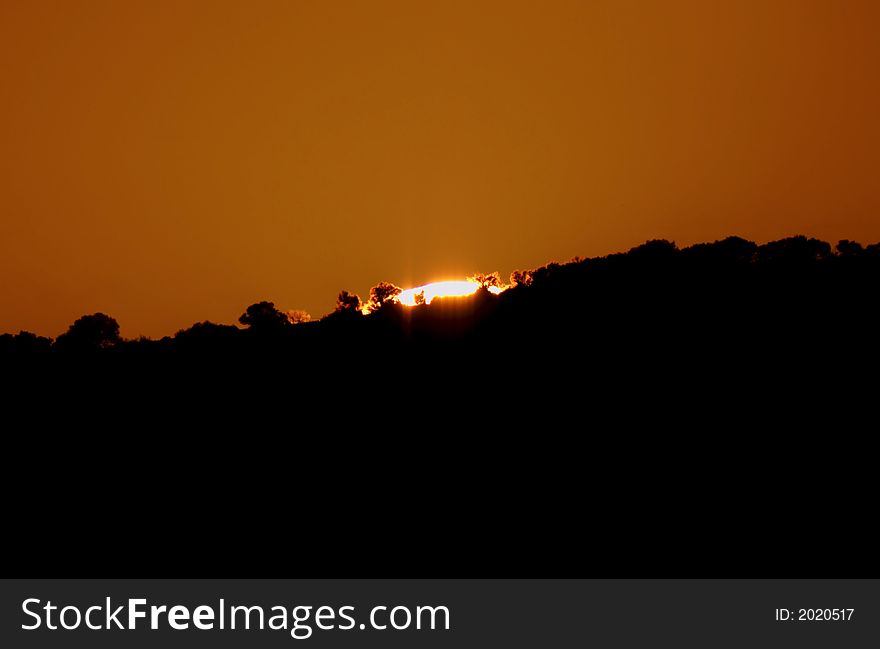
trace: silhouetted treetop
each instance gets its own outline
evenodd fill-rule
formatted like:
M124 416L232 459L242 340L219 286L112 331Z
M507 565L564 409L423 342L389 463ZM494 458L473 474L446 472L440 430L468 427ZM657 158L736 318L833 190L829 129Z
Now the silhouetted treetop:
M847 240L840 240L836 247L839 254L844 257L850 258L859 257L865 253L865 249L860 243Z
M501 287L502 283L500 278L500 274L496 271L485 274L481 273L478 273L468 278L470 280L478 284L481 289L487 289L491 287Z
M736 236L732 236L720 241L696 244L686 248L681 251L685 259L689 259L696 263L714 266L729 264L745 264L754 262L758 247L755 243Z
M385 305L390 303L402 292L401 288L391 283L383 281L370 289L370 300L367 306L371 312L377 311Z
M674 242L659 240L650 240L638 246L631 249L627 254L628 258L639 262L660 263L671 260L676 254L679 251Z
M291 324L301 324L311 322L312 318L310 314L306 311L298 309L291 309L286 312L288 320Z
M532 271L526 270L513 270L509 280L512 285L519 286L526 286L532 283Z
M231 344L242 331L233 325L218 324L208 321L204 321L195 324L189 328L178 331L174 337L174 342L183 349L192 350L203 350L220 347Z
M337 296L336 305L336 312L356 312L360 313L362 306L361 300L359 296L343 289Z
M830 257L832 253L830 243L800 235L768 243L758 247L757 254L757 262L777 265L786 264L793 267L824 260Z
M265 301L250 305L244 314L239 317L239 322L258 332L278 330L289 325L290 321L287 314L276 308L273 302Z
M7 354L23 354L21 355L47 353L51 348L53 342L51 338L43 337L27 331L21 331L17 334L4 334L0 335L0 356Z
M93 314L82 316L73 323L66 332L58 337L55 342L55 346L66 351L80 351L85 352L112 347L116 345L121 341L119 323L113 318L101 312Z

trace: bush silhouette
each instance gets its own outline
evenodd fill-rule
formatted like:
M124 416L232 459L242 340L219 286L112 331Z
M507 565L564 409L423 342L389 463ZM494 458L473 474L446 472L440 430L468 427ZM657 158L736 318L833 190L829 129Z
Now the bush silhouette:
M286 327L291 324L290 320L287 314L276 308L273 302L265 301L250 305L246 310L239 318L239 322L243 325L247 326L252 330L258 332L273 332Z
M115 319L102 313L88 314L78 319L69 327L68 331L58 337L55 342L55 347L63 351L86 352L110 348L121 342L120 327Z

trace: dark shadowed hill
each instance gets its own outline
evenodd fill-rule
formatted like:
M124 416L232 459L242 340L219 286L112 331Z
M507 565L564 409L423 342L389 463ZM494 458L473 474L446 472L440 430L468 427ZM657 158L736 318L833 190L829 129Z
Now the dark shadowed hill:
M198 382L245 389L265 382L269 387L316 384L323 390L389 390L387 401L425 398L421 390L444 388L451 394L469 395L488 404L498 404L550 388L578 392L585 384L614 395L638 394L686 401L691 390L706 398L732 399L734 393L770 390L779 398L855 380L857 371L876 369L880 246L841 241L835 251L825 242L798 236L761 246L735 237L681 249L666 241L651 241L626 253L547 266L513 275L511 288L497 295L482 289L471 297L439 299L409 308L394 301L395 287L384 282L373 290L370 314L362 314L360 298L343 291L336 311L315 322L296 322L267 302L251 305L241 319L242 328L204 322L160 340L122 340L116 320L101 313L82 317L54 341L25 332L0 337L0 354L8 364L20 361L61 374L106 370L118 377L117 386L146 379L198 390Z
M526 566L548 565L564 571L605 557L616 567L699 567L708 552L712 567L793 566L808 559L820 536L825 547L857 551L869 537L863 504L876 424L880 346L880 247L795 237L761 245L735 237L681 249L666 241L652 241L624 253L516 272L510 289L408 307L394 302L396 287L383 283L374 288L366 316L359 297L342 291L336 311L315 322L296 322L266 301L249 306L237 327L203 322L160 340L123 340L116 321L104 314L85 315L54 341L25 333L0 338L7 404L27 412L28 430L50 430L54 452L103 457L105 434L125 461L113 484L174 485L191 478L229 504L287 511L308 493L320 511L306 523L335 560L358 562L346 538L361 537L359 550L395 563L404 538L428 545L445 568L459 565L443 552L464 543L480 567L518 566L527 545ZM166 524L191 528L192 518L165 508ZM209 525L214 539L231 534L222 515ZM374 543L363 540L366 529L377 530ZM272 538L287 539L288 531L274 530Z
M289 409L300 410L330 396L351 402L350 418L409 412L414 415L474 403L494 412L522 409L522 416L538 415L546 421L577 406L592 421L620 407L631 418L669 416L680 422L705 410L737 414L760 412L767 418L804 415L803 405L856 407L863 390L873 389L880 349L878 338L880 246L841 241L835 250L825 242L798 236L762 245L735 237L681 249L666 241L650 241L625 253L546 266L512 275L512 287L497 295L481 289L471 297L439 299L412 307L395 302L396 286L380 283L365 306L357 296L342 291L336 311L315 322L295 322L268 302L252 304L240 319L242 327L203 322L160 340L122 340L116 320L104 314L85 315L54 341L24 332L0 337L0 354L9 367L18 367L31 389L68 396L95 384L125 400L139 394L153 402L208 398L230 405L280 394Z
M365 422L450 417L466 406L488 420L514 416L518 422L540 421L542 426L593 426L607 417L631 423L737 426L737 419L767 426L789 427L798 419L854 417L873 401L880 355L878 289L880 285L880 246L841 241L834 250L828 243L799 236L760 245L736 237L681 249L666 241L650 241L627 252L513 273L510 288L498 294L482 289L470 297L436 299L428 305L404 306L394 300L399 289L383 281L373 289L368 302L343 290L335 312L315 321L281 312L270 302L253 303L240 318L241 327L203 322L159 340L122 340L116 320L104 314L84 315L54 341L24 332L0 337L0 352L12 390L88 405L95 395L104 409L135 402L147 417L168 407L198 411L202 417L266 402L296 417L313 415L325 423L343 419L356 428ZM341 404L331 409L318 406L329 400Z

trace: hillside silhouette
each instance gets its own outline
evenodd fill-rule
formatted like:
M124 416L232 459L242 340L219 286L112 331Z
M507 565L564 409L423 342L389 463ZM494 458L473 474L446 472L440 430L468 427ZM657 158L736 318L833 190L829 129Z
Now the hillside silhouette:
M688 408L711 401L775 399L839 389L865 372L876 373L878 353L878 287L880 283L880 246L841 241L835 248L823 241L797 236L761 245L736 237L679 249L669 241L653 240L623 253L548 265L511 274L511 287L497 295L486 289L501 284L496 274L477 276L483 287L473 295L405 306L394 301L400 289L385 281L375 286L367 300L342 290L335 311L315 321L300 313L286 314L266 300L248 306L236 326L202 322L160 339L123 339L113 317L99 313L82 316L53 341L27 332L0 336L0 354L8 364L22 361L38 378L88 372L112 372L113 384L182 385L188 390L313 388L343 395L382 392L388 403L422 400L429 389L470 394L488 404L545 394L556 400L583 393L620 400L638 394L642 400Z
M631 316L681 313L677 321L708 308L714 315L743 316L737 306L761 307L769 315L801 316L809 301L839 290L841 297L869 297L855 291L876 281L880 258L880 243L867 246L843 239L834 249L824 241L797 236L761 245L736 237L680 249L666 240L651 240L627 252L589 259L575 258L566 263L552 263L534 270L514 272L511 277L512 290L491 297L484 289L473 297L449 298L436 305L419 304L414 308L404 308L393 301L400 289L385 281L372 288L368 302L345 290L340 293L335 311L314 322L301 312L284 313L267 300L250 305L238 321L244 328L202 322L159 340L123 340L119 335L119 326L113 318L101 313L83 316L54 340L25 332L0 336L0 352L8 356L16 354L101 352L119 354L142 352L145 346L157 351L230 350L271 341L287 346L291 341L376 336L417 346L430 340L468 339L477 333L509 337L519 325L553 330L554 326L590 327ZM502 285L497 273L474 275L483 287ZM631 322L638 327L669 324L655 318L652 322ZM858 308L861 299L847 308ZM589 323L580 319L590 313Z
M703 565L704 556L723 550L709 565L745 568L815 561L804 537L848 548L833 554L836 565L872 540L858 495L870 493L858 460L873 456L856 441L876 417L880 352L880 246L794 237L761 245L735 237L680 249L668 241L651 241L623 253L514 272L511 287L497 295L488 290L492 280L470 297L446 298L410 307L394 302L397 286L380 283L366 300L342 290L335 311L316 321L281 311L268 301L247 306L237 326L202 322L158 340L123 339L117 322L107 314L84 315L54 341L25 332L0 338L6 401L38 429L53 421L51 437L24 437L37 447L49 439L54 466L68 466L70 484L88 481L76 459L92 454L101 465L89 489L102 494L108 485L137 485L146 492L157 487L222 490L224 502L280 511L312 496L315 536L294 534L318 554L357 563L350 536L377 529L358 543L365 555L401 564L399 539L420 539L436 550L438 565L457 566L455 554L442 554L466 537L480 566L519 566L527 548L531 565L584 568L604 556L623 569ZM212 521L164 508L160 524L143 527L138 519L108 519L108 531L123 523L130 539L150 531L142 546L179 562L188 557L165 545L164 531L174 526L221 540L231 533L224 514ZM281 516L270 538L280 545L292 539ZM102 544L82 542L100 563ZM777 506L794 492L794 511ZM821 529L808 508L822 506ZM322 503L338 503L316 514Z
M475 276L485 286L471 297L438 298L432 303L408 307L393 302L400 289L385 281L373 288L368 301L342 290L335 311L313 322L302 312L287 314L266 300L249 305L239 320L241 327L202 322L158 340L120 338L118 322L102 313L82 316L54 340L26 332L0 335L0 352L4 357L48 355L73 362L87 354L119 357L262 354L336 358L358 352L366 364L395 351L422 354L467 350L467 354L533 354L568 348L602 354L613 341L626 356L683 345L678 351L739 349L747 344L784 351L800 343L849 350L873 327L880 265L880 243L866 246L843 240L834 249L826 242L798 236L761 245L736 237L679 249L669 241L653 240L623 253L548 265L511 274L511 288L496 296L484 288L501 284L496 274ZM844 339L830 340L833 332L847 333Z

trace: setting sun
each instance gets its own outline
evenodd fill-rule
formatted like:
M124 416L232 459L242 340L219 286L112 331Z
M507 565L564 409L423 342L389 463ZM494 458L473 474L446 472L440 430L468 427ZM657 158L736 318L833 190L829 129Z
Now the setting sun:
M479 284L471 280L460 280L458 281L440 281L404 290L397 297L397 301L408 306L414 306L422 301L416 296L424 296L424 304L430 304L435 297L461 297L471 295L477 291ZM493 293L498 294L505 289L491 285L488 290Z

